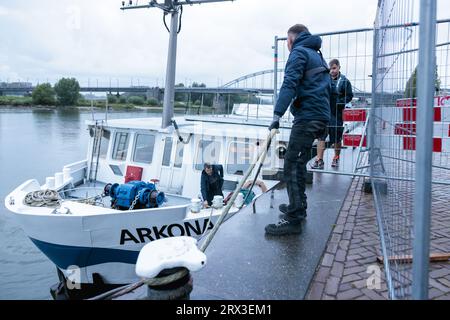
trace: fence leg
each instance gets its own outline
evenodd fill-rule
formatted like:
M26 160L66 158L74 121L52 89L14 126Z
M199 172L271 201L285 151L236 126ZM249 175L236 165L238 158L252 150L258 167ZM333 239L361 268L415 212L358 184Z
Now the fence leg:
M416 169L416 184L414 214L413 280L412 285L412 295L413 299L420 300L428 299L430 227L432 178L433 136L433 112L430 112L430 106L434 105L435 78L436 66L436 26L437 4L437 0L421 0L420 5L420 29L419 52L418 87L418 105Z

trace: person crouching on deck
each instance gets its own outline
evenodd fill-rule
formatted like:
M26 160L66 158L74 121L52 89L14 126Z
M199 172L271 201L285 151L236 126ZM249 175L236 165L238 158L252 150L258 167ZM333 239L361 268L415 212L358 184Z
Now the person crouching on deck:
M222 189L224 181L223 176L224 176L223 169L223 165L212 165L208 163L204 163L204 169L201 176L201 192L204 202L204 207L209 208L212 204L214 196L223 196Z

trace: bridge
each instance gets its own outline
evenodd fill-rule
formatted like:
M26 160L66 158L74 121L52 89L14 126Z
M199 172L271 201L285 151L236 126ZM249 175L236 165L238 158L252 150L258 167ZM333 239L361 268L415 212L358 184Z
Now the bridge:
M189 93L212 94L273 94L273 88L249 88L227 87L175 87L175 93ZM127 87L116 87L102 86L100 87L81 87L79 92L90 93L98 92L105 93L128 93L145 94L152 91L159 91L164 94L164 88L144 86L134 87L133 86ZM0 86L0 95L14 94L19 95L31 94L35 88L35 86Z
M220 95L234 94L245 95L257 94L266 95L273 95L273 82L274 70L270 69L248 74L235 79L227 83L220 87L175 87L175 93L182 93L213 94ZM119 94L124 93L147 94L153 92L153 96L164 94L164 88L145 86L87 86L80 88L80 92L87 93L104 93ZM27 86L11 84L0 84L0 95L5 95L12 94L23 95L32 93L35 87L31 85ZM369 98L373 95L369 92L364 92L354 87L355 96L360 97ZM282 74L285 69L278 69L276 74Z
M214 94L273 94L273 89L259 88L230 88L220 87L216 88L192 87L175 87L175 93L191 93ZM150 91L159 90L163 93L165 88L149 87L81 87L80 92L88 93L92 92L125 93L137 93L144 94ZM0 87L0 95L15 94L23 95L32 93L36 86L31 86L29 87Z
M220 87L175 87L175 93L188 93L211 94L258 94L273 95L273 70L265 70L246 75L229 82ZM145 94L154 91L158 91L162 94L164 92L164 88L145 86L84 86L80 88L80 92L88 93L92 92L111 93L128 93ZM35 86L29 85L20 85L19 83L7 84L0 84L0 95L15 94L30 94L35 88ZM264 78L267 74L271 74L272 78ZM249 80L252 83L249 85ZM284 71L280 69L279 72Z

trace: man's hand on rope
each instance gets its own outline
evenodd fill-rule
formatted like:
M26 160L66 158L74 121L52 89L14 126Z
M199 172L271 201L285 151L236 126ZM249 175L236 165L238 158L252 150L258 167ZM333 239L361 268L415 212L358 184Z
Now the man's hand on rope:
M274 115L273 118L273 120L270 126L269 127L269 131L273 131L271 130L276 129L278 130L280 127L280 122L279 124L280 118L278 115Z

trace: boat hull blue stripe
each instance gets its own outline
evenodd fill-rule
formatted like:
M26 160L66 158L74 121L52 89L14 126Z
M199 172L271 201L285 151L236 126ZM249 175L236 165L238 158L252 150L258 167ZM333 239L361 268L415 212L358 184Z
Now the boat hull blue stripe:
M65 246L66 245L53 244L30 238L33 243L57 266L62 269L68 269L69 266L77 266L81 268L106 263L117 263L136 264L139 253L139 251L135 251L103 248L87 247Z

